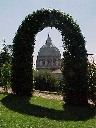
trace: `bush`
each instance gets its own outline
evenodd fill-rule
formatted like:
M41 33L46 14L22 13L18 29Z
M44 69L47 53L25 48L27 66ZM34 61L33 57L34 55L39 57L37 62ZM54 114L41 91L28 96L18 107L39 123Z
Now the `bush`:
M1 74L0 81L1 85L3 86L5 91L7 91L8 88L11 84L11 64L7 62L1 66L0 69L0 76Z
M91 63L88 63L88 79L89 93L89 99L91 99L95 104L96 106L96 65Z
M0 67L0 86L2 86L1 77L1 64Z
M38 10L32 14L29 14L22 23L19 27L15 36L13 40L13 50L12 69L12 91L17 94L28 95L32 94L33 86L33 79L32 81L33 75L32 67L33 61L33 56L35 42L35 38L38 32L42 31L44 28L49 27L54 27L59 31L61 32L63 44L64 44L64 54L63 52L64 62L63 66L64 68L63 75L65 78L65 84L66 88L63 92L66 96L66 103L75 104L86 104L88 100L87 97L87 89L88 91L87 84L87 78L86 80L87 74L87 52L85 48L85 40L78 24L73 20L72 16L68 14L63 13L58 10L52 9L54 10L46 9L40 9L42 10ZM72 98L73 94L75 98ZM74 76L72 76L72 71L73 73Z
M34 74L34 87L36 90L47 91L56 91L56 92L60 91L60 79L55 76L55 74L54 74L49 70L38 70L40 71L35 71Z

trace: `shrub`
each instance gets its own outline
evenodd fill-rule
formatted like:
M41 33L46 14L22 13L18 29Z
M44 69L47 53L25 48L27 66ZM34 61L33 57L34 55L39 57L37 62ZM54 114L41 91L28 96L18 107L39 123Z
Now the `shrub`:
M35 38L38 32L42 31L44 28L49 27L54 27L61 32L63 44L64 44L64 54L63 52L64 62L63 66L64 68L63 75L65 80L65 84L66 90L65 88L63 92L65 96L66 94L66 101L64 102L71 104L86 104L88 100L87 97L87 93L88 89L87 84L87 78L86 80L87 74L87 52L85 48L85 40L78 24L73 20L72 16L68 14L63 13L58 10L52 9L54 10L46 9L40 9L42 10L38 10L32 14L29 14L22 23L19 27L15 36L13 40L13 50L12 69L12 91L17 94L28 95L32 94L33 86L33 79L32 81L33 75L32 67L33 61L33 56L35 42ZM72 74L73 71L73 76Z
M88 63L88 79L89 93L89 99L91 99L95 104L96 106L96 65L93 63Z
M2 86L1 77L1 64L0 67L0 86Z
M11 84L11 64L7 62L1 66L0 69L0 73L1 75L0 80L1 84L4 88L4 89L6 92L8 88Z
M60 79L55 76L55 74L54 74L49 70L38 70L40 71L36 71L34 74L34 86L36 90L47 91L57 91L58 93L60 86Z

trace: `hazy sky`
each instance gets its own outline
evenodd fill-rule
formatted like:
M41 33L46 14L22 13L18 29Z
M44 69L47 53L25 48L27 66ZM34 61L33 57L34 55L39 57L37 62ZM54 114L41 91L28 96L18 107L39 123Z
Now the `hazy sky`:
M3 41L2 41L5 37L6 43L7 44L12 44L12 41L18 28L21 23L25 18L28 14L30 14L34 11L38 10L42 8L49 9L56 9L64 12L72 16L75 21L77 21L78 26L79 25L82 32L85 38L86 42L86 48L89 54L90 53L96 53L96 0L0 0L0 48ZM36 38L35 53L35 58L36 60L36 56L39 49L45 42L47 38L48 33L50 34L53 44L57 46L60 50L62 53L62 38L60 32L54 28L49 28L49 27L38 33Z

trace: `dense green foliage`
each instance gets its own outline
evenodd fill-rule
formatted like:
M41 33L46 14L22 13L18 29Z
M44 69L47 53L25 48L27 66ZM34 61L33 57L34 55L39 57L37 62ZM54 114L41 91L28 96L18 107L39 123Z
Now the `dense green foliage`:
M12 57L9 51L7 46L6 46L4 43L3 48L0 52L0 67L3 63L4 64L7 62L11 62L12 58Z
M89 93L89 97L88 95L89 99L91 99L95 104L96 106L96 64L92 63L89 63L88 66L88 79Z
M1 84L4 88L6 92L7 90L7 88L11 86L11 64L7 62L0 67L1 77L0 78Z
M51 91L56 92L54 91L59 92L60 90L60 79L54 74L49 70L38 70L40 71L35 71L34 74L34 87L36 90L47 91Z
M8 46L4 44L3 47L0 52L0 86L3 86L5 90L6 92L9 85L10 87L11 85L11 67L12 55L9 50Z
M95 128L95 125L96 119L94 116L94 110L90 109L92 108L80 107L71 107L73 106L68 107L64 107L64 111L62 105L64 101L60 101L52 99L46 99L39 97L34 97L34 96L28 101L26 97L18 97L9 95L9 96L1 94L0 95L0 128L50 128L48 127L53 128Z
M66 103L71 104L86 104L88 99L88 94L87 75L87 53L85 47L85 41L83 36L79 27L76 23L72 18L72 17L67 14L61 12L57 10L52 10L40 9L42 10L38 10L32 14L28 15L19 27L13 41L13 58L12 63L13 61L12 68L12 89L16 94L23 95L29 95L32 93L33 87L33 79L32 81L33 75L32 77L33 72L32 68L33 64L33 57L32 55L34 51L35 37L37 33L41 31L46 27L54 27L61 32L62 38L64 44L64 48L65 52L63 54L64 60L63 65L64 69L63 72L64 80L65 84L63 92L64 94L64 99Z

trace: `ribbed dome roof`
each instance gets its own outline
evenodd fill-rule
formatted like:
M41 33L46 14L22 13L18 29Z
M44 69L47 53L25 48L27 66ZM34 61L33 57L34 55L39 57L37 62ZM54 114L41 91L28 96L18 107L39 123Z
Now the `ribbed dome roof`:
M59 56L57 57L61 56L59 49L54 45L53 46L52 41L50 37L49 38L49 34L48 33L48 37L46 41L45 45L43 45L40 49L38 53L38 56Z

